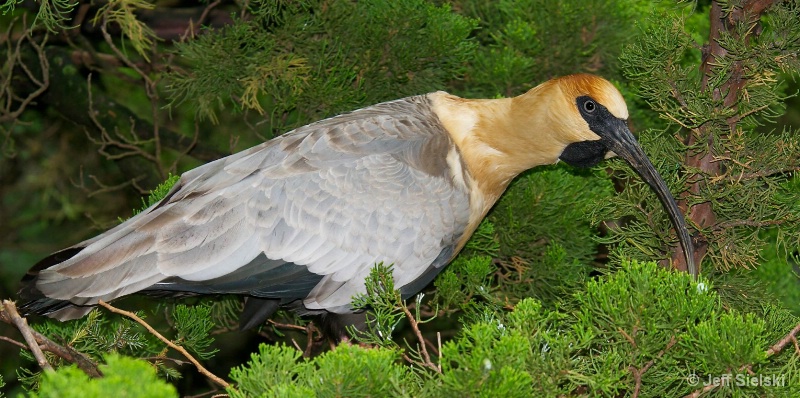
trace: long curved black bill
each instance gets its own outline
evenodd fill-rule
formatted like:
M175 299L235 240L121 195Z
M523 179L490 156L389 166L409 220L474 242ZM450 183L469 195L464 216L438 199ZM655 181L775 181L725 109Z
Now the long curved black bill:
M609 149L627 161L630 165L651 188L656 194L667 212L678 237L683 250L688 271L693 277L697 277L698 271L694 262L693 245L683 216L661 176L656 170L626 125L621 121L613 128L612 137L608 137Z

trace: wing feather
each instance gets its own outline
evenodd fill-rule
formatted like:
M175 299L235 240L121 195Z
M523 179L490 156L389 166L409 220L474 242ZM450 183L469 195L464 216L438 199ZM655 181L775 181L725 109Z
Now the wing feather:
M98 298L108 300L144 289L248 294L283 299L302 299L307 310L348 311L352 295L365 292L364 279L376 262L393 263L397 288L410 284L450 261L440 255L452 249L465 230L469 216L468 187L456 185L445 160L455 147L431 110L427 97L413 97L374 106L303 127L266 143L187 172L165 200L110 231L78 246L85 248L70 259L39 273L37 286L47 297L68 300L77 305L95 304Z

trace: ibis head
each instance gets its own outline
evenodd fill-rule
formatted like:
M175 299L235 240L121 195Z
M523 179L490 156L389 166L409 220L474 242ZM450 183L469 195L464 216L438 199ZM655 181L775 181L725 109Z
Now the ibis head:
M505 131L496 130L492 132L501 139L485 138L484 142L491 142L505 154L510 154L509 162L516 162L518 169L512 169L513 176L519 173L519 168L527 169L540 164L554 163L559 160L574 166L583 167L595 166L605 159L616 156L623 158L652 189L665 209L675 230L684 253L688 271L696 276L697 272L693 256L693 248L683 215L663 180L628 127L627 120L629 115L625 101L619 91L608 81L593 75L577 74L550 80L511 100L508 111L513 117L507 118L513 124L502 127Z
M571 165L580 166L594 166L604 159L615 155L623 158L652 189L664 207L676 232L683 250L688 271L693 277L698 274L694 263L692 243L683 216L665 183L629 129L627 123L628 112L621 94L607 81L585 76L579 76L564 84L575 99L575 108L586 125L582 127L584 133L587 129L595 135L594 139L574 142L568 145L560 155L560 159Z

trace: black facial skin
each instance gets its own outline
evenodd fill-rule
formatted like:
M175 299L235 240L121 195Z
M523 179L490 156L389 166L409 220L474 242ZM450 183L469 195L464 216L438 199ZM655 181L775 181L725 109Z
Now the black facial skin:
M576 142L568 145L562 153L560 159L568 164L578 167L592 167L600 163L611 149L612 140L615 138L613 132L618 129L620 124L624 125L627 131L627 127L624 121L611 114L606 107L600 104L588 96L581 96L576 99L576 105L581 115L588 124L591 130L600 136L600 140Z
M609 112L607 108L588 96L581 96L576 99L577 109L592 131L599 136L600 140L586 141L569 144L561 154L560 159L571 165L579 167L590 167L596 165L605 158L610 150L627 161L637 173L655 192L668 214L677 234L684 253L688 270L693 276L697 277L697 269L694 263L692 242L685 224L684 218L662 178L658 173L628 128L625 120L619 119Z
M572 166L585 168L592 167L598 164L604 159L607 152L609 151L607 145L602 140L576 142L567 146L560 157L561 160Z

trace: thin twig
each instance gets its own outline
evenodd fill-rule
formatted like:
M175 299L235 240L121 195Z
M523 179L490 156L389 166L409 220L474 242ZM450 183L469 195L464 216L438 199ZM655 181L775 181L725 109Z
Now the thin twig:
M133 121L132 121L131 131L132 139L125 138L116 130L117 136L125 142L114 139L103 125L97 118L97 112L94 108L94 104L92 90L92 74L87 75L88 97L88 103L89 107L88 114L91 121L100 133L100 140L96 139L86 130L86 136L91 142L101 147L97 150L107 159L112 160L116 160L131 156L140 156L153 163L158 164L157 160L153 155L146 152L139 146L143 141L140 141L134 130ZM111 146L128 151L117 154L112 154L105 149L109 146Z
M665 353L677 343L677 340L673 334L667 344L654 358L649 361L640 369L635 368L634 366L630 366L629 369L633 375L635 382L635 386L634 391L632 395L633 398L637 398L640 393L642 385L642 375L650 369L654 364L656 360L661 358ZM624 335L625 333L621 329L620 330ZM633 346L636 347L636 345L632 343Z
M306 344L306 348L303 352L303 358L310 358L314 344L314 333L316 329L313 322L309 322L306 326L307 340Z
M135 321L144 327L153 335L173 349L179 352L191 362L196 367L199 372L217 384L226 388L230 386L230 384L212 373L202 366L190 353L180 346L167 339L134 313L114 307L102 300L98 300L98 304L112 312L125 316Z
M767 350L766 355L768 357L780 352L788 343L792 341L792 340L800 330L800 323L798 323L787 335Z
M226 397L229 395L225 394L218 394L218 390L211 390L213 391L208 391L200 394L188 396L183 396L183 398L202 398L208 396L210 397L208 398L222 397Z
M29 347L24 344L20 342L5 336L0 336L0 341L5 341L13 345L15 345L23 349L29 350Z
M746 220L732 220L734 221L721 222L717 223L713 228L714 231L720 231L724 229L738 227L742 226L753 227L764 227L783 224L787 220L768 220L764 221Z
M188 362L174 358L172 358L165 356L152 356L148 357L139 358L141 359L155 363L158 362L166 362L168 361L180 366L187 364Z
M299 345L294 338L291 338L291 341L295 349L297 349L297 351L301 352L303 351L301 347Z
M9 58L9 65L13 66L14 60L19 60L18 65L26 75L37 87L34 91L29 94L21 102L15 111L10 111L11 101L7 101L7 105L5 111L0 117L0 122L4 123L10 121L16 120L36 98L40 96L48 89L50 84L49 75L49 63L43 49L49 36L45 35L41 43L37 44L31 36L31 30L26 30L24 35L17 41L15 49L13 53L13 58ZM42 75L40 80L30 70L21 59L21 49L23 40L27 40L30 45L35 51L39 60L40 67ZM9 78L3 82L3 89L8 93L12 92L10 82L13 74L9 73Z
M423 365L424 365L438 372L442 372L441 371L438 366L431 361L430 356L428 352L426 347L425 340L418 326L418 323L416 319L404 303L401 306L405 314L408 319L413 331L420 343L420 352L422 355L424 361Z
M293 330L302 331L306 333L307 339L304 351L295 340L291 339L292 342L295 347L299 351L303 352L303 358L310 358L313 348L315 340L314 339L314 335L317 330L313 322L310 322L305 326L290 324L280 323L270 319L267 322L275 327Z
M765 105L760 107L759 107L738 115L732 117L727 120L730 126L738 123L743 119L751 115L766 109L771 105Z
M187 27L183 35L181 35L181 41L185 41L187 37L192 38L192 39L196 37L195 29L200 29L210 13L212 9L216 7L221 4L222 0L216 0L205 7L197 22L194 22L190 19Z
M59 357L68 362L76 364L82 371L91 377L101 377L102 373L100 372L96 363L86 355L68 346L62 346L54 342L34 329L30 329L31 334L42 351L51 353ZM0 321L13 325L12 318L8 312L4 311L0 307ZM10 342L15 340L4 338L2 339ZM30 347L23 345L23 348L30 350Z
M669 79L668 83L671 89L671 94L673 98L677 100L684 109L688 109L689 107L687 103L678 89L677 86L674 81L670 80Z
M194 132L192 140L190 144L175 157L175 159L169 167L169 170L177 170L179 161L185 156L187 156L196 146L198 142L200 126L199 127L199 122L195 119L194 126ZM180 139L177 144L181 143Z
M3 306L3 310L10 319L12 323L21 333L35 359L41 368L46 371L52 371L54 370L47 360L38 343L32 333L32 331L25 318L22 318L19 314L14 303L9 300L5 300L2 302Z
M153 136L154 150L154 154L147 154L146 158L152 161L156 167L162 180L167 178L167 173L161 161L162 149L160 137L159 108L159 97L157 87L157 83L146 73L133 62L115 45L111 36L107 31L108 17L106 14L101 22L101 32L107 44L117 56L119 60L135 71L142 79L144 83L145 93L150 101L151 105ZM137 148L143 156L146 154L142 149ZM133 134L133 122L131 129Z
M739 180L745 180L764 177L768 177L777 174L789 173L794 172L800 171L800 166L794 166L785 168L781 169L771 169L765 170L758 172L748 173L744 173L740 175Z
M712 390L718 386L712 382L701 389L696 390L690 394L689 394L683 397L686 398L697 398L701 396L703 394Z
M119 184L110 186L103 183L94 175L87 175L91 180L101 188L91 191L86 190L87 194L87 199L100 194L119 191L130 186L139 181L143 180L147 176L141 175L137 176L131 179Z
M437 366L439 374L440 373L442 373L442 347L441 332L437 332L438 355L439 359Z
M281 323L275 321L270 319L267 322L278 328L282 328L301 331L307 331L306 327L298 325Z
M629 334L622 329L623 328L618 328L618 332L623 335L623 336L634 348L638 348L634 338Z
M153 83L149 76L142 71L142 69L133 62L115 45L111 36L107 30L108 19L107 15L104 15L100 28L101 28L101 32L106 42L115 54L119 60L135 71L136 73L144 79L146 83L151 84Z

